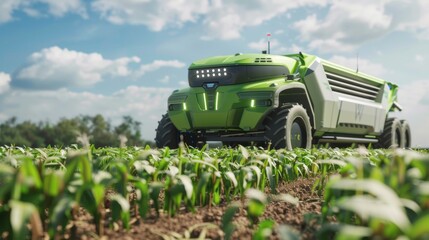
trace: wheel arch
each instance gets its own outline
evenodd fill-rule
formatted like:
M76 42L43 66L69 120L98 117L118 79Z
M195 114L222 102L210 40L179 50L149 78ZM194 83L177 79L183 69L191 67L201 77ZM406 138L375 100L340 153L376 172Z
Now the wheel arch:
M279 88L275 91L273 106L275 109L280 107L287 103L297 103L302 105L307 112L310 119L310 123L313 129L315 129L315 121L316 121L313 109L306 89L304 83L295 82Z

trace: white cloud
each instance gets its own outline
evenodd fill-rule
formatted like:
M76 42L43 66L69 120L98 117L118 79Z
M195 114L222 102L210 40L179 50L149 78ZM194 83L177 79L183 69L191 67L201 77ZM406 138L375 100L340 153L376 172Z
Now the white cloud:
M12 20L12 13L15 9L19 7L21 1L13 0L2 0L0 3L0 23L6 22Z
M0 72L0 94L2 94L8 91L10 87L10 83L11 79L10 75L2 72Z
M250 42L248 45L249 48L258 51L267 50L267 39L265 38L261 38L259 41L255 42ZM271 40L270 38L270 50L274 50L280 46L279 41L276 39L272 38Z
M179 85L181 88L188 87L189 86L189 82L187 81L179 81Z
M167 99L173 89L167 88L150 88L133 86L129 86L110 95L104 95L87 92L77 93L65 89L42 91L11 90L0 96L0 104L2 107L2 113L0 120L4 120L16 115L20 121L29 120L35 122L48 120L54 122L63 117L69 118L81 115L93 115L100 114L112 121L112 124L117 125L122 121L122 117L128 115L134 118L133 119L142 123L142 134L143 138L151 140L154 138L157 124L161 117L167 110Z
M108 21L115 24L121 24L144 25L154 31L160 31L170 26L181 26L186 23L199 21L203 22L204 28L206 32L204 39L232 39L239 38L242 30L246 27L258 25L292 9L304 6L322 6L326 4L328 0L305 0L297 2L286 2L282 0L275 0L268 2L261 0L239 1L215 0L179 0L173 1L155 0L151 1L147 0L140 1L130 0L95 0L92 4L92 8Z
M381 64L373 62L367 59L361 58L359 58L359 72L372 75L380 78L389 71ZM357 59L355 58L347 58L342 56L336 55L335 55L329 59L328 60L337 64L345 66L354 70L357 68Z
M140 1L130 0L96 0L91 4L94 10L101 13L102 17L115 24L123 24L144 25L154 31L160 31L169 25L180 26L187 22L195 22L200 14L207 13L209 1L207 0L177 0L173 1L155 0L144 0Z
M126 57L113 60L105 59L100 53L85 53L56 47L47 48L32 54L29 58L28 65L18 70L14 76L14 84L20 87L35 88L57 89L62 87L79 86L88 86L93 85L103 80L103 77L110 76L127 76L131 74L128 64L141 62L138 57Z
M429 120L429 115L427 114L429 111L429 98L426 96L429 96L429 80L419 80L421 81L416 81L399 86L398 97L399 102L403 108L403 111L392 114L392 116L398 117L401 119L406 119L410 123L412 139L412 146L421 147L429 147L429 144L427 140L427 136L429 135L429 131L427 127Z
M415 57L415 60L418 62L423 62L425 60L424 56L423 56L419 54L418 53Z
M170 82L170 76L167 75L165 76L161 79L159 81L160 83L167 84Z
M222 39L226 40L239 38L242 30L247 27L257 26L282 14L290 10L302 7L319 6L324 6L329 1L325 0L313 0L293 1L274 0L269 2L262 0L240 1L235 1L217 0L212 2L210 9L205 18L204 23L208 28L208 32L204 39Z
M334 0L330 5L328 13L324 18L320 19L314 14L306 17L306 18L293 24L294 28L299 31L301 39L309 42L309 47L327 52L337 51L350 51L359 43L381 36L391 29L392 17L386 13L385 8L386 1L374 1L370 0L356 1L344 1Z
M352 1L332 0L329 4L328 13L324 16L309 15L305 19L298 21L293 24L293 28L298 30L301 39L308 44L311 49L316 49L325 52L345 52L352 51L358 46L363 43L383 36L390 32L397 31L411 31L416 33L416 36L425 39L429 39L429 16L427 13L429 10L429 2L425 0L411 1L380 0L380 1L365 0L359 1Z
M46 6L48 10L48 14L58 17L61 17L68 13L75 13L85 18L87 17L86 9L84 3L80 0L2 0L0 3L0 23L11 21L13 18L13 13L17 11L21 10L28 15L32 17L38 17L44 14L35 8L35 4L42 4Z
M142 65L140 67L136 74L138 75L136 76L141 76L147 73L148 72L156 71L160 69L161 68L169 67L172 68L181 68L185 67L185 63L181 62L177 60L154 60L153 62L148 64Z

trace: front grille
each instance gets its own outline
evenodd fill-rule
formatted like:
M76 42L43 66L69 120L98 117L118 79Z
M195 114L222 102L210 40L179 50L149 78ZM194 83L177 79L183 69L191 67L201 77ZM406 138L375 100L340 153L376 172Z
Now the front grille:
M331 87L332 91L341 94L351 96L368 100L375 101L378 95L381 88L381 85L376 86L368 83L366 83L353 79L328 72L326 75L328 79L330 87Z
M206 93L207 107L208 109L206 110L215 110L216 100L216 91L211 90L207 90Z

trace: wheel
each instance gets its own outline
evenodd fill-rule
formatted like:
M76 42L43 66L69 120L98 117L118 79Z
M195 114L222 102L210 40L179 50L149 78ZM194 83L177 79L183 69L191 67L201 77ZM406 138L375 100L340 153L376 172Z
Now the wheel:
M178 130L171 121L168 115L169 114L165 114L159 122L156 131L156 135L155 139L156 145L159 148L168 147L173 149L178 148L178 147L180 140L180 133Z
M396 118L388 118L385 122L384 129L378 140L380 141L375 145L378 149L379 148L403 147L402 138L403 140L402 133L402 129L400 120Z
M402 147L405 148L411 148L411 134L410 127L407 121L405 120L401 120L402 132Z
M312 139L311 126L308 114L304 108L300 105L285 105L266 118L265 125L265 136L266 140L271 142L271 148L277 149L284 148L290 150L294 148L311 148Z
M206 142L200 141L196 133L190 132L185 132L180 134L181 135L180 137L181 141L182 141L189 146L196 148L198 147L198 148L202 147L205 143Z

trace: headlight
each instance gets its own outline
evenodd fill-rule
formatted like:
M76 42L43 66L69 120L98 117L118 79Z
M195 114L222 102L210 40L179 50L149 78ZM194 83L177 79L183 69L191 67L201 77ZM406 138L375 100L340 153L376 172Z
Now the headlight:
M227 68L213 68L209 69L203 69L195 70L195 74L196 78L214 78L218 77L227 76L228 75Z
M273 96L274 96L273 92L242 92L237 94L240 99L247 102L251 108L258 107L267 107L272 106Z
M274 94L270 91L256 91L252 92L251 91L247 92L241 92L237 94L240 99L256 99L254 100L261 99L272 99Z
M171 95L168 99L168 103L182 103L186 101L187 97L187 95L183 94L175 94Z
M178 111L182 110L186 111L187 109L186 98L187 100L187 95L183 94L174 94L170 96L168 100L168 107L169 111Z

